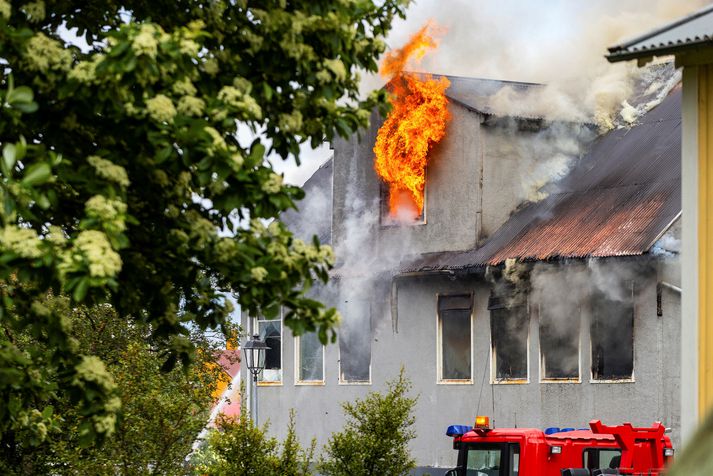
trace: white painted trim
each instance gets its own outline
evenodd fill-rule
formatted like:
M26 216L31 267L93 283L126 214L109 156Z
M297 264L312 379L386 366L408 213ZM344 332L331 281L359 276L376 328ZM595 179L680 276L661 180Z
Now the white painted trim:
M683 68L682 117L682 207L681 286L682 290L681 303L681 356L680 407L681 439L684 444L692 435L698 423L698 357L699 353L698 326L699 305L698 300L699 287L698 262L698 186L699 175L698 166L698 67L693 66Z

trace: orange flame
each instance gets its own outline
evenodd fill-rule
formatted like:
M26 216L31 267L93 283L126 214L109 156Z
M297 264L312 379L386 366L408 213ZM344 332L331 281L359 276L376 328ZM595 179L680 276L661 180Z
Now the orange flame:
M378 132L374 148L376 173L389 185L389 207L391 216L395 217L401 207L416 208L417 216L422 213L424 202L425 172L429 150L443 138L449 114L447 110L448 101L444 93L450 84L447 78L434 79L431 75L406 72L404 70L411 59L420 60L428 49L436 48L436 43L428 31L434 27L429 23L420 29L403 48L387 54L381 65L381 74L390 79L387 87L391 93L389 98L392 108L384 123ZM404 198L414 203L404 203Z

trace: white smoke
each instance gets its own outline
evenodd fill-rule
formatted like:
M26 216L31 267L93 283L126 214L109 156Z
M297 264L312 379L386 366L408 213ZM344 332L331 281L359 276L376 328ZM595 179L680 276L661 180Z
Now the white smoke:
M533 2L525 0L498 2L487 0L451 0L446 8L438 0L423 0L412 4L407 13L407 19L396 23L388 38L389 47L398 48L428 20L432 20L443 29L438 49L424 57L420 66L422 70L441 74L532 82L546 84L534 94L524 96L510 89L502 91L496 103L517 109L524 115L525 111L555 119L578 120L593 119L604 126L611 125L613 118L617 117L623 101L630 95L641 71L634 62L610 64L604 57L609 47L696 10L706 3L702 0L600 0L596 2ZM378 78L365 78L365 86L373 88L382 84Z

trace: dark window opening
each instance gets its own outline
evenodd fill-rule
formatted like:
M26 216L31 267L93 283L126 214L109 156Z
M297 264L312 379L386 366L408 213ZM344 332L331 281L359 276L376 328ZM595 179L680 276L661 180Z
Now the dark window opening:
M438 314L440 334L441 370L440 380L471 380L471 330L472 296L468 295L438 296Z
M499 302L491 299L490 312L492 356L494 360L494 381L523 380L528 379L528 346L529 322L527 306L523 305L508 307L501 305L492 305L493 302Z
M281 354L282 348L281 341L282 335L282 324L280 319L272 320L264 320L258 319L258 329L260 338L264 341L269 348L265 353L265 365L264 369L259 376L259 381L264 382L282 382L282 358Z
M592 297L591 347L592 351L592 376L594 380L616 380L631 379L633 375L633 344L634 310L632 293L627 293L623 300L615 299L601 292L596 292Z
M371 339L372 335L370 302L363 300L352 300L344 302L340 309L343 319L339 331L339 356L340 382L347 383L370 383L371 357Z
M571 380L579 378L579 344L580 322L579 309L575 307L567 314L556 317L544 307L540 305L539 328L542 374L543 379L566 379Z

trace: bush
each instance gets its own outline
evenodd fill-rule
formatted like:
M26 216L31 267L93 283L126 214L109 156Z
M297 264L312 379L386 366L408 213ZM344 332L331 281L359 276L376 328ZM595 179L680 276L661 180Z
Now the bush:
M402 367L398 378L388 383L388 391L384 394L373 392L363 399L341 405L347 417L347 423L342 431L331 436L318 467L320 472L326 476L369 476L374 475L394 476L408 474L415 466L415 461L411 456L407 445L415 436L412 426L415 422L413 411L417 399L408 397L407 393L411 388L411 382L406 378Z
M315 441L306 451L301 447L296 436L294 418L294 411L291 411L287 437L282 444L282 450L278 452L279 446L277 439L266 436L267 427L258 428L244 411L239 418L220 418L217 423L217 429L212 432L208 438L207 443L196 456L193 463L196 474L208 476L240 476L247 475L284 476L311 476L310 464L314 451Z

